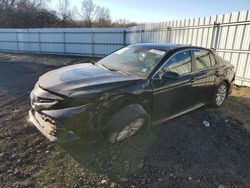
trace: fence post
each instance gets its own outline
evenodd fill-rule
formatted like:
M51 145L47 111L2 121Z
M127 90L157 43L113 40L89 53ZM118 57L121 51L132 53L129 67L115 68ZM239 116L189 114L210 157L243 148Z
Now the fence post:
M16 41L17 47L17 51L20 51L19 46L18 33L17 29L15 32L16 34Z
M171 43L171 27L167 27L167 43Z
M219 40L220 28L220 23L217 23L216 26L216 33L214 47L215 51L218 47Z
M39 53L41 53L41 34L42 33L38 32L38 39L39 49Z
M214 42L216 27L216 22L214 22L212 32L212 34L210 46L211 50L214 46Z
M144 31L145 30L141 29L141 43L143 43L143 35Z
M93 58L94 56L94 32L92 32L91 35L91 54Z
M66 45L65 32L63 32L63 50L65 56L66 50Z
M219 35L220 23L218 23L214 22L213 26L212 35L210 47L211 49L215 49L215 51L218 45L219 37Z
M126 46L126 33L127 33L125 29L123 32L123 45Z

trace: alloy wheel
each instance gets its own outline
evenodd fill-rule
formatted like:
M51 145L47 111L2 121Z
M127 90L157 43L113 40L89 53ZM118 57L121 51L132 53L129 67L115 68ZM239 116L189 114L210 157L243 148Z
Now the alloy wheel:
M145 121L145 119L143 118L139 118L131 122L123 129L122 130L118 135L116 139L118 142L123 140L128 137L131 136L137 132L143 125Z
M216 101L216 104L219 106L223 103L226 97L227 92L227 88L225 84L221 84L223 85L220 85L217 91L216 98L215 97Z

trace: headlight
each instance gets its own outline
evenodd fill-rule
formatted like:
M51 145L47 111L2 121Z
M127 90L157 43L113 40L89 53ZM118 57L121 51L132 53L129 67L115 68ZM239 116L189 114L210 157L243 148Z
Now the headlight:
M64 99L59 96L53 94L49 92L44 90L38 86L38 83L37 83L34 88L30 95L31 99L31 103L32 107L38 110L48 109L57 104L61 99L61 101Z
M33 91L31 92L34 92L34 95L40 98L46 99L50 100L49 99L59 100L63 100L64 99L59 96L53 94L45 90L44 90L38 86L38 85L37 83Z

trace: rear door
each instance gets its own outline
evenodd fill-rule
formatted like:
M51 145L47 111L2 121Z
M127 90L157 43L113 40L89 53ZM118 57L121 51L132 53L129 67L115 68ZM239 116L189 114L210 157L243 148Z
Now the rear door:
M158 122L163 121L184 111L188 109L193 106L194 102L194 94L192 90L192 86L190 81L191 79L190 75L192 72L192 61L191 54L190 50L182 50L184 51L177 52L167 60L164 64L155 75L152 79L151 82L153 89L153 109L152 118L153 122ZM166 72L170 72L168 71L179 73L179 79L162 79L162 75Z
M217 63L210 51L203 49L193 49L192 52L193 61L194 65L194 71L192 74L192 82L191 80L193 90L196 94L195 102L196 104L200 104L205 103L209 101L212 95L215 88L215 78L217 70Z

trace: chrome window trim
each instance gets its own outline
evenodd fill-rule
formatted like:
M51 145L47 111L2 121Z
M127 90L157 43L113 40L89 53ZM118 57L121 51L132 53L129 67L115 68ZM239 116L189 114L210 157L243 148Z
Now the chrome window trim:
M213 67L218 64L218 60L216 59L215 54L214 54L211 52L209 52L210 56L210 60L211 62L211 57L215 60L215 64L211 67Z

